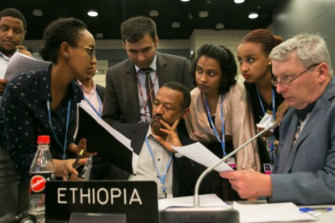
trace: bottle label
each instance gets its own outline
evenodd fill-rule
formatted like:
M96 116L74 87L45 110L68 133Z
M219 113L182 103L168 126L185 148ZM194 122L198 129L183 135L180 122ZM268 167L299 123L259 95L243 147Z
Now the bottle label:
M54 178L54 172L44 172L40 173L32 173L31 176L30 185L31 193L39 193L44 191L45 187L46 181L53 180Z

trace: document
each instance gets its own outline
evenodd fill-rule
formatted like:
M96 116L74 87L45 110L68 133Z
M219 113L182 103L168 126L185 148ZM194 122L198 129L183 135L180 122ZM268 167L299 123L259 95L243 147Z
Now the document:
M5 79L9 81L13 79L15 76L24 72L32 71L37 70L41 70L47 68L50 64L50 62L39 60L29 56L23 54L18 52L16 52L11 58L8 64L8 65L4 78Z
M209 167L219 162L221 159L219 158L207 148L203 145L201 143L197 142L186 146L180 147L173 147L177 152L190 159L207 167ZM224 171L234 171L227 163L223 162L215 168L213 169L219 172Z
M129 172L135 174L137 166L138 159L138 155L133 152L131 145L131 141L126 137L116 130L98 116L89 106L84 100L78 104L77 115L77 124L74 136L76 143L82 138L87 138L87 148L88 152L97 152L99 156L103 157L104 159Z
M315 222L316 220L315 218L307 213L300 212L298 207L294 204L290 202L282 203L277 203L255 204L242 204L234 201L232 207L239 212L240 216L240 223L253 222Z
M184 196L186 197L182 197L163 199L159 199L158 202L159 211L162 211L170 207L193 207L194 205L194 196ZM223 207L231 210L231 206L224 202L215 194L204 194L206 195L201 195L199 196L200 202L200 206L203 207Z

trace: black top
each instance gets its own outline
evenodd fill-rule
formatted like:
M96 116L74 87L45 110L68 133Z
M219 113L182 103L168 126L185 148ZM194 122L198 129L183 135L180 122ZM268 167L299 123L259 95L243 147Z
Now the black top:
M264 115L258 96L257 91L256 84L254 83L250 83L244 82L247 91L251 101L252 109L254 115L254 119L256 124L260 122L260 121ZM259 156L260 154L261 163L270 163L270 160L269 155L266 149L266 145L264 141L259 138L258 140ZM275 93L275 105L276 111L279 106L284 100L284 99L281 94L277 94L275 87L273 87L273 89ZM268 110L272 111L272 103L268 105L265 101L261 96L262 103L266 111ZM278 141L279 137L279 130L278 126L275 130L275 137ZM263 169L263 164L262 166L262 171Z
M47 100L51 100L50 77L51 65L47 69L40 71L27 72L16 77L10 82L6 86L1 103L0 120L0 141L2 146L7 148L13 162L15 168L19 174L24 175L28 173L30 165L36 151L37 135L49 135L51 140L50 144L50 148L53 158L61 158L63 153L63 149L56 141L48 121ZM67 115L68 100L71 100L69 127L67 138L68 143L73 142L73 135L75 126L77 103L81 101L83 97L81 89L77 84L75 80L68 85L68 90L66 95L57 108L51 112L54 131L63 147L65 136L65 130Z

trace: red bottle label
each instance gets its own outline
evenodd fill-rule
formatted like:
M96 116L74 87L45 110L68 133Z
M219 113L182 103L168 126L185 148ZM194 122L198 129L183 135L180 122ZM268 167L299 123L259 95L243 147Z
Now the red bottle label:
M54 179L54 173L52 172L48 172L50 173L44 173L38 174L40 173L32 174L31 177L30 184L30 188L33 193L36 193L43 192L45 188L46 181Z

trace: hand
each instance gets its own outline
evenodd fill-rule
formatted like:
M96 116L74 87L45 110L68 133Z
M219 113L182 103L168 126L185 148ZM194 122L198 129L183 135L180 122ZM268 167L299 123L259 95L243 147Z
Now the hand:
M283 101L279 106L277 109L276 116L276 121L278 125L279 126L288 108L288 107L285 101Z
M16 46L16 50L17 48L19 52L28 56L31 56L32 58L32 54L26 49L27 48L21 45L17 45L19 46Z
M272 195L272 189L271 176L264 174L251 170L240 170L238 171L220 172L220 176L228 179L233 188L239 195L243 199L251 199L259 197L264 196L268 197Z
M156 140L158 140L160 144L164 146L167 150L171 152L176 153L176 151L170 146L182 146L182 145L178 136L176 129L179 123L179 119L177 119L173 124L172 126L171 126L162 120L160 120L160 123L166 128L160 128L160 132L161 131L167 134L166 138L164 140L163 138L159 136L155 136L156 138Z
M55 174L56 176L60 176L64 179L63 180L80 180L82 179L78 177L78 173L76 169L73 168L73 165L75 161L75 159L69 159L63 160L53 159L53 161L55 165ZM80 159L78 163L78 166L80 166L84 165L87 161L89 159L85 158L84 159ZM67 177L70 176L69 178Z
M8 81L5 79L0 79L0 96L2 96L3 92Z
M89 157L91 155L97 155L97 153L91 153L87 152L87 140L85 138L81 138L77 146L75 143L70 143L68 146L68 150L78 155L80 154L81 150L85 150L84 151L82 155L82 157Z

